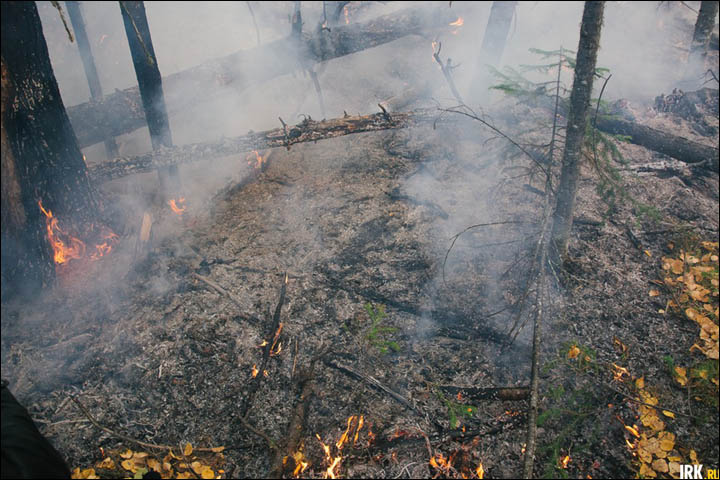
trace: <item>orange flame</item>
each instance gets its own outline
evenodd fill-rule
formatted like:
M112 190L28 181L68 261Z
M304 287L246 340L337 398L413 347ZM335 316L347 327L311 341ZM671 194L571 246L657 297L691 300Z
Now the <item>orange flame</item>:
M254 168L261 169L267 160L271 151L267 150L262 156L257 150L253 150L251 154L246 157L248 165L253 165L253 162L255 162ZM252 155L252 154L254 154L254 159Z
M345 21L345 24L349 24L349 10L347 4L343 9Z
M55 218L50 210L45 210L40 200L38 202L39 207L46 218L46 228L48 239L54 251L54 262L57 264L62 264L67 262L71 259L78 259L84 256L86 247L82 241L66 233L60 228L57 218ZM60 236L67 237L65 242Z
M184 205L185 201L185 197L180 197L177 201L177 203L175 199L168 200L168 204L171 208L173 212L180 216L182 216L186 209Z
M566 469L567 469L569 462L570 464L570 460L571 460L569 455L567 455L561 459L560 464L561 468Z
M258 375L259 371L257 368L256 364L254 364L252 368L252 373L251 371L252 377L253 378L254 378Z
M476 473L478 478L483 480L485 472L482 463L480 463L476 469Z
M353 430L355 430L354 435L353 446L357 441L359 432L363 425L365 417L361 416L352 415L347 420L347 428L335 444L335 448L337 455L332 454L331 446L324 443L319 434L315 434L322 447L325 454L325 459L328 466L324 474L324 478L336 479L338 474L336 470L340 465L343 458L342 451L349 438L353 437ZM368 436L372 436L371 431Z
M464 20L462 17L458 17L458 18L456 21L449 24L451 26L463 26L464 22Z

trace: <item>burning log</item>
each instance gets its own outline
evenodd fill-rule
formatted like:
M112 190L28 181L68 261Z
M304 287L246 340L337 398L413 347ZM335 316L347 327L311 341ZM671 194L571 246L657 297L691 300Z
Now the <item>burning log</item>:
M171 114L206 100L210 96L228 86L240 91L253 84L265 82L279 76L292 73L298 66L298 59L305 59L304 64L310 65L375 47L412 34L416 34L431 29L447 29L458 16L448 8L425 7L421 8L414 7L380 17L365 23L344 25L302 36L300 41L293 36L251 49L241 51L168 76L162 79L166 101ZM106 138L121 135L145 126L146 122L139 89L135 86L106 96L102 101L93 101L68 108L68 114L82 148L102 141Z
M235 137L214 142L204 142L163 149L132 157L121 157L89 167L90 177L96 184L133 174L151 171L155 169L172 165L178 165L203 159L216 158L240 154L256 150L278 147L288 147L294 144L332 138L357 133L411 127L437 120L436 110L419 110L414 112L394 114L390 117L383 113L361 116L351 116L318 122L308 119L293 127L282 128Z

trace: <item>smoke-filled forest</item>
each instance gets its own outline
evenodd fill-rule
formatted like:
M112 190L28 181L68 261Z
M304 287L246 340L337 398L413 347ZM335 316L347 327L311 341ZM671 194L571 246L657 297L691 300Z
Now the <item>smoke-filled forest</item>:
M2 477L19 478L717 478L720 449L718 330L719 62L717 1L458 2L326 1L301 2L3 1L1 15Z

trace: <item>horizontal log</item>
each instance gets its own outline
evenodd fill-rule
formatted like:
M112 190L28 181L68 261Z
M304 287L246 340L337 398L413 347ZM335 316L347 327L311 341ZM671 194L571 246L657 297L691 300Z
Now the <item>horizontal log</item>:
M200 160L243 154L251 151L277 147L289 147L294 144L332 138L357 133L410 127L435 121L449 122L448 116L440 119L437 110L429 109L390 115L383 113L361 116L348 116L341 118L319 121L307 119L296 125L224 139L214 142L204 142L162 149L131 157L120 157L89 167L89 176L96 184L133 174L151 171L161 167L184 164Z
M719 149L712 147L694 141L627 120L606 116L598 116L596 125L599 130L612 134L630 136L630 142L674 158L688 164L703 164L718 173L719 168Z
M287 38L235 53L162 78L166 102L171 115L204 101L225 87L240 91L255 83L261 83L315 64L382 45L406 36L440 28L453 28L448 25L457 18L457 13L445 7L412 7L359 24L344 25L303 35L300 43L294 38ZM93 101L70 107L67 110L81 148L103 141L107 137L119 136L145 126L146 122L138 88L135 86L106 96L100 101Z

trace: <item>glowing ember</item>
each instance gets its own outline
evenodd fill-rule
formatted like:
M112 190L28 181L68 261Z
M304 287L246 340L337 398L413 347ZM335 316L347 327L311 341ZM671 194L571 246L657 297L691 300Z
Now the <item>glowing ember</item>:
M480 463L476 469L476 474L479 479L483 479L485 472L482 463Z
M569 455L567 455L560 460L560 464L561 468L566 469L567 469L568 465L570 461L571 460Z
M260 348L264 347L268 344L267 340L263 340L263 341L259 346Z
M458 18L456 21L449 24L451 26L462 26L464 23L464 21L462 17L458 17Z
M173 212L180 216L182 216L186 209L185 204L184 206L185 201L185 197L180 197L177 201L177 203L175 199L168 200L168 204L171 208Z

